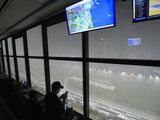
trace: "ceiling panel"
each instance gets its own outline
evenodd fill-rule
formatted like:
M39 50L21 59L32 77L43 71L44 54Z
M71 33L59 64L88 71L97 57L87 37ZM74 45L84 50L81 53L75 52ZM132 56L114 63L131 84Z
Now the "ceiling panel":
M29 25L47 17L53 15L58 12L64 10L65 7L73 3L80 1L81 0L10 0L12 1L7 8L3 13L4 14L0 14L0 39L11 33L13 33L13 31L16 31L25 27ZM28 17L25 16L27 16L32 13L38 9L35 13ZM26 17L27 19L23 20L21 20ZM46 2L48 2L51 4L46 4ZM1 0L1 2L3 1L5 0ZM20 20L22 22L19 22ZM18 24L15 23L17 23L18 21ZM7 33L6 31L7 29ZM5 30L5 34L4 32Z
M44 4L36 0L13 0L12 2L3 13L3 14L0 15L0 27L2 28L6 27L4 28L8 28L23 18L35 10L43 5ZM0 34L3 32L1 29Z

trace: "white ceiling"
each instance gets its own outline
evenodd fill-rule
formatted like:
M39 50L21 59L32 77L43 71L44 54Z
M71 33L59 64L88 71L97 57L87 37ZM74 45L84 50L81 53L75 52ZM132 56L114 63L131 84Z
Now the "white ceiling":
M6 0L1 0L0 1L0 39L1 39L7 36L11 33L18 30L23 28L35 22L45 18L58 12L61 11L67 6L76 2L81 1L79 0L7 0L8 1L4 8L1 10L2 5L3 5ZM28 19L23 19L26 18Z

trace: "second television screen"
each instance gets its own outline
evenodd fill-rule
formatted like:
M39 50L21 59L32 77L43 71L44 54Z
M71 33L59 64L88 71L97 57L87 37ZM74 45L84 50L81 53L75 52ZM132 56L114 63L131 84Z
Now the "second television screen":
M77 3L66 8L67 22L68 22L69 32L71 34L87 31L91 30L98 29L106 27L111 27L115 25L115 17L114 4L114 0L84 0L82 1Z
M160 18L160 0L133 0L133 21L135 22L151 19Z

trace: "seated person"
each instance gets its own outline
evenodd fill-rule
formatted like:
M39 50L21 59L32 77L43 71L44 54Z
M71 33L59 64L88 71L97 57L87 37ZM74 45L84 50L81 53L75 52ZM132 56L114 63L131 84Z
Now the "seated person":
M45 106L47 114L48 119L49 118L52 118L54 120L63 120L63 118L65 111L65 103L67 96L67 92L66 92L59 97L56 95L59 93L60 89L63 89L63 87L60 82L56 81L57 82L52 83L52 91L50 93L46 94L45 99Z
M28 96L29 94L28 98L26 98L25 104L25 108L27 115L26 117L31 120L33 119L34 120L38 119L40 115L38 114L41 114L41 107L37 100L37 96L36 98L37 92L33 90L31 90L30 92L29 90Z

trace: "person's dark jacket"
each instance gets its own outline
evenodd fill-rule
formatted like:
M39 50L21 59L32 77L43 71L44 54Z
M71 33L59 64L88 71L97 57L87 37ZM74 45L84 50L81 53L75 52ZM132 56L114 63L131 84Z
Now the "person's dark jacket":
M45 97L45 107L47 115L47 116L51 118L51 117L55 119L56 120L61 120L64 114L64 106L60 100L57 95L51 92L52 93L48 93Z

